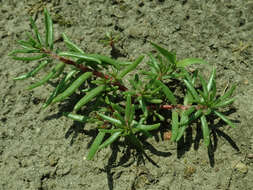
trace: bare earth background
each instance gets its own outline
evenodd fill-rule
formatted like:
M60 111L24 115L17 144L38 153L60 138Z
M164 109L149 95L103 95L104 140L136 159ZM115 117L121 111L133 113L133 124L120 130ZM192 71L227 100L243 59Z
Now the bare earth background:
M207 190L220 189L228 189L253 190L253 56L253 4L252 0L119 0L0 0L0 126L0 190L57 190L72 189L99 190L104 189L126 190L145 189L152 190L203 189ZM61 116L61 105L56 105L44 111L41 106L52 90L52 85L47 85L32 91L24 90L28 85L34 82L36 78L23 81L14 81L13 78L30 70L32 65L12 60L7 56L8 52L16 48L16 40L25 38L25 31L29 30L29 15L38 16L37 22L41 31L44 31L43 18L41 11L44 7L48 8L53 18L56 38L60 37L61 33L65 32L70 38L87 52L99 53L110 55L110 47L105 47L99 42L108 30L120 35L120 39L116 46L124 56L119 59L133 60L142 53L150 52L152 48L148 40L155 42L170 50L176 51L179 58L196 57L205 59L210 65L209 67L197 66L207 76L214 65L217 69L217 83L220 91L233 83L238 84L234 95L238 98L233 105L235 109L228 117L237 122L237 129L232 129L225 125L220 130L218 135L217 148L213 155L208 155L206 147L202 143L197 149L194 143L186 144L182 151L172 142L162 140L161 135L149 141L146 152L149 157L155 162L157 166L145 158L141 163L133 150L129 152L122 147L110 147L99 152L93 161L86 161L82 158L87 154L88 147L94 138L94 134L85 127ZM43 71L39 76L43 76L47 72Z

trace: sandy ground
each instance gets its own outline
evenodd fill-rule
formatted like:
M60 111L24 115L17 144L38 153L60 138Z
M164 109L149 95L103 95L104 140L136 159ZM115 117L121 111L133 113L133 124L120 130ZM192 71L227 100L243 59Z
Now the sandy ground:
M107 189L122 190L152 190L203 189L207 190L220 189L233 189L248 190L253 189L253 55L253 2L249 0L141 0L43 0L0 0L0 109L0 190L62 190L66 189L103 190ZM199 148L194 142L194 131L191 143L186 141L183 148L169 141L163 141L159 135L155 138L148 141L146 153L154 163L145 158L141 161L137 154L122 147L110 147L99 152L93 161L87 161L83 159L94 136L94 132L83 126L61 116L61 105L56 105L44 111L41 106L52 89L50 84L32 91L28 91L24 88L36 80L14 81L14 77L30 70L32 65L11 60L6 54L17 47L15 41L25 37L25 31L29 30L29 14L38 16L37 23L43 31L43 16L40 11L45 6L49 9L55 23L56 39L63 31L75 42L87 52L95 52L110 55L110 47L105 47L99 42L108 30L120 35L120 40L116 45L122 55L121 59L127 59L132 60L142 53L146 53L152 50L148 40L158 43L170 50L176 51L179 58L196 57L204 59L217 68L217 84L220 90L233 83L237 84L235 95L237 99L229 116L232 120L236 121L237 129L232 129L224 124L217 134L217 146L213 154L208 154L206 147L201 142ZM200 68L205 75L210 71L209 67Z

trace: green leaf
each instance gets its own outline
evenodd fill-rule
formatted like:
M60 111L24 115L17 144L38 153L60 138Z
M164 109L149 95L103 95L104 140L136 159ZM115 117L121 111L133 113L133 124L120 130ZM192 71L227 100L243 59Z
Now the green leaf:
M208 64L207 62L201 59L197 58L187 58L182 60L181 60L176 63L176 66L179 67L184 67L194 64Z
M11 56L11 58L15 60L28 61L32 61L41 59L47 56L46 54L42 54L40 55L28 57L23 57Z
M42 61L37 67L36 67L31 71L25 74L14 78L14 80L21 80L34 76L43 68L49 63L47 60Z
M192 83L184 79L185 80L183 80L187 87L190 92L194 98L197 102L200 102L200 98L197 92L193 86Z
M95 88L90 91L82 98L78 101L74 107L74 111L77 111L83 106L95 97L102 93L105 89L105 85L100 85L102 86L99 86Z
M206 99L207 101L208 95L207 84L204 78L200 73L199 75L198 75L201 82L203 91L204 99Z
M174 141L176 141L178 133L178 128L179 130L178 125L178 113L174 108L172 111L172 136L171 140Z
M63 113L63 115L75 121L82 122L80 123L85 123L89 118L89 117L77 114L71 113Z
M132 108L131 110L132 105L131 100L131 96L129 93L127 96L127 100L125 110L125 120L126 122L131 124L130 118L132 113L131 114Z
M156 84L163 87L162 88L162 89L164 93L167 98L173 105L177 104L176 99L172 92L171 91L165 84L158 80L156 80L155 83Z
M32 18L31 16L30 18L31 26L34 31L35 35L37 39L38 43L42 45L42 41L39 33L38 30L37 26L35 22Z
M231 99L221 101L213 106L211 107L216 108L222 107L232 104L234 102L235 98L229 98Z
M61 52L57 55L62 56L71 57L81 59L87 61L95 62L99 64L101 64L101 61L99 59L95 58L94 57L84 53L72 52Z
M160 127L160 123L156 123L158 124L148 125L140 124L136 126L137 129L145 131L150 131L158 129Z
M52 103L53 99L61 92L63 91L66 86L66 80L67 76L65 73L65 75L61 80L54 90L53 91L50 96L47 100L43 105L42 107L45 108Z
M161 70L160 69L159 65L157 61L153 56L152 54L148 54L148 55L150 58L150 62L156 71L157 73Z
M120 72L119 73L117 76L117 79L121 80L124 76L133 70L140 64L144 57L145 56L141 56L134 61L136 62L134 62L130 65L127 66Z
M46 32L46 43L45 41L46 47L49 47L52 51L53 49L54 38L53 35L53 25L52 20L49 13L48 13L47 9L44 9L45 24Z
M210 92L213 87L215 80L216 73L216 69L214 67L208 83L207 88L208 92Z
M12 56L19 53L38 53L42 52L38 49L34 49L30 48L32 49L20 49L14 50L7 55Z
M187 126L185 125L184 125L180 127L178 131L178 136L177 134L176 142L177 142L181 139L184 134L185 130Z
M217 102L219 102L226 99L232 95L236 87L236 85L233 85L225 94L217 99Z
M214 113L219 117L226 123L233 128L237 127L235 125L235 124L230 121L226 116L219 112L214 110Z
M92 72L87 72L83 74L76 79L65 91L60 94L55 98L53 98L55 99L51 102L54 103L61 101L70 96L83 84L86 80L92 76Z
M103 140L104 136L105 136L105 132L101 132L101 130L96 137L93 143L90 148L89 152L86 158L88 160L92 160L95 154L99 148L99 146Z
M119 131L114 133L107 139L105 140L107 141L102 142L104 143L100 145L99 148L100 149L104 148L109 145L111 144L119 138L122 132L123 131Z
M66 45L69 49L70 50L75 52L82 53L80 54L84 53L82 49L79 48L79 47L69 40L67 36L63 33L62 36Z
M57 72L61 70L63 66L64 68L65 64L61 62L62 63L57 64L51 71L48 75L44 76L41 80L35 83L28 87L28 90L30 90L42 85L49 81L49 80L55 76L56 73L57 75Z
M167 58L168 61L174 65L176 64L176 57L175 53L170 52L156 44L152 42L150 43L166 58Z
M122 122L119 120L103 114L102 113L98 113L99 116L103 119L108 121L114 125L118 126L122 125Z
M118 61L106 56L98 54L91 54L89 55L99 60L103 63L104 63L114 66L115 68L119 70L120 68L120 62L118 62Z
M208 147L210 143L210 133L208 125L206 119L205 115L202 115L200 119L201 119L201 124L204 141L204 144Z
M141 96L138 100L142 110L145 117L145 118L148 117L148 111L146 103L143 97Z

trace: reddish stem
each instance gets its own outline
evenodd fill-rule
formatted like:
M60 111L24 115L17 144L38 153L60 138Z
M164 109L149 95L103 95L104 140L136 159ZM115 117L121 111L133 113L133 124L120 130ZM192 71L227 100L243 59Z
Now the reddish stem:
M84 72L89 72L87 71L94 73L92 74L98 77L106 79L111 81L111 84L115 86L118 86L121 91L126 91L128 90L127 87L123 86L120 82L116 81L117 82L113 82L113 78L108 75L106 75L101 72L93 70L81 64L77 64L77 63L71 60L60 56L46 49L42 49L42 52L47 54L51 56L51 57L60 61L66 64L72 65L79 69L80 70Z

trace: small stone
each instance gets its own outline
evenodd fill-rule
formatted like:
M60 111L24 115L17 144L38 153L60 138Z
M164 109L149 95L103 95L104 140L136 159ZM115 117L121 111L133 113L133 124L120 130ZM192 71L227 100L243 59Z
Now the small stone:
M234 167L235 169L244 174L246 174L248 172L248 168L244 163L240 162L234 165Z
M248 159L253 159L253 153L249 153L247 156Z

